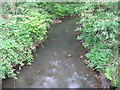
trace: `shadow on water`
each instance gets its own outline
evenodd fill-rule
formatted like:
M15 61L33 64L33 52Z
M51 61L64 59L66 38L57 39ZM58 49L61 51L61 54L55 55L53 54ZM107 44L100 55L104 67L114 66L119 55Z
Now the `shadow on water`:
M76 22L80 20L79 17L75 17L77 18L65 19L64 19L62 23L53 25L53 26L52 30L49 30L48 35L48 39L43 43L44 47L38 47L36 51L33 55L34 55L34 63L30 66L25 67L23 68L18 76L19 79L18 80L8 79L3 81L3 87L10 88L14 87L17 88L99 88L100 86L100 84L98 80L94 77L97 74L89 68L86 68L86 65L84 65L82 59L80 59L80 55L84 55L85 51L83 47L80 43L80 42L76 40L76 36L78 33L79 32L74 32L74 29L77 27Z

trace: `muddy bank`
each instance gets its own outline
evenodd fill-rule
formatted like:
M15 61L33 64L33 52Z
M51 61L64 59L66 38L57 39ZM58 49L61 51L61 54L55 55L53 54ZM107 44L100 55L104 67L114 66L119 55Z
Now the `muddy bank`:
M89 68L87 68L83 61L83 59L80 59L80 56L85 54L85 50L78 40L76 40L76 35L79 33L74 31L77 26L76 22L80 20L79 17L77 17L75 18L66 19L62 20L62 23L56 24L55 23L50 31L49 29L47 40L44 42L42 47L38 47L33 55L34 55L34 61L31 66L28 66L23 68L18 76L18 80L9 79L3 80L3 88L100 88L101 86L99 80L97 80L95 76L97 73L93 71Z

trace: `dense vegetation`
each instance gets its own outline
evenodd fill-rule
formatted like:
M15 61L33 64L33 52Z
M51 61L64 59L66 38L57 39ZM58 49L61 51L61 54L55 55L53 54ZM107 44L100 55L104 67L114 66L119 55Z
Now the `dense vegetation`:
M0 35L1 37L0 42L0 50L2 57L1 55L0 66L0 77L5 79L7 74L7 77L12 77L17 78L16 75L15 69L17 68L20 70L23 65L26 64L23 62L25 62L30 65L33 60L32 52L30 51L35 50L36 45L41 42L46 38L47 28L49 28L52 21L52 19L57 18L61 16L65 16L74 14L75 12L75 4L69 4L59 3L61 4L55 3L40 3L42 2L36 3L30 3L21 2L16 3L3 3L3 9L0 26L1 30ZM70 10L71 8L71 12Z
M120 80L119 72L118 67L119 69L118 56L118 36L120 33L119 29L118 28L119 25L118 16L120 14L118 10L118 3L114 2L104 3L98 3L94 2L96 3L81 3L82 8L81 6L79 9L81 12L82 13L81 16L80 24L82 24L82 26L77 28L76 31L81 31L82 33L82 35L78 36L77 39L79 40L84 39L84 41L83 46L91 51L85 55L89 60L87 62L89 67L90 67L105 74L106 77L110 80L111 80L113 85L115 86L119 86Z
M32 50L35 50L35 46L46 39L44 38L47 38L46 32L47 34L47 29L50 28L50 23L52 23L52 19L54 19L63 16L69 16L74 14L78 14L81 18L80 22L81 26L76 29L76 31L81 31L83 35L77 36L77 40L85 39L84 40L83 46L91 51L85 55L88 59L88 66L92 68L105 74L106 78L112 81L112 85L117 86L115 87L119 86L119 73L117 67L118 69L118 39L119 31L118 27L119 23L118 18L119 13L118 8L118 3L109 2L103 3L99 2L99 3L95 2L91 3L79 2L81 3L53 3L39 2L35 3L23 2L19 2L15 3L3 3L3 10L2 14L0 18L0 29L1 27L0 35L0 53L1 51L0 58L0 77L3 78L10 77L17 78L16 75L19 72L15 72L16 68L20 70L21 68L25 63L29 65L33 62Z

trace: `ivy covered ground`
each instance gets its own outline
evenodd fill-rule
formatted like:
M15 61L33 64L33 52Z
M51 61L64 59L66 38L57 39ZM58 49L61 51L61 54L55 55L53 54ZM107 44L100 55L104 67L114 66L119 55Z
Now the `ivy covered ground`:
M118 53L119 43L118 39L119 31L119 15L120 15L117 2L80 2L73 3L73 2L65 3L49 2L51 3L43 2L30 3L28 2L14 2L10 3L5 2L7 3L2 3L2 12L0 15L0 29L1 27L0 36L0 78L4 79L7 77L12 77L16 79L17 79L17 74L20 73L15 70L20 70L25 64L30 65L34 61L33 58L32 51L35 51L36 46L46 39L47 37L47 32L50 27L51 24L53 19L58 18L65 16L75 15L75 14L80 16L78 17L81 17L79 24L81 25L78 27L77 26L75 31L79 31L83 33L82 34L77 36L77 40L80 40L85 48L89 50L89 52L85 55L88 59L84 61L87 65L87 66L92 68L97 71L101 72L111 83L111 85L115 87L119 87L120 81L119 69L120 65L118 58L119 54Z

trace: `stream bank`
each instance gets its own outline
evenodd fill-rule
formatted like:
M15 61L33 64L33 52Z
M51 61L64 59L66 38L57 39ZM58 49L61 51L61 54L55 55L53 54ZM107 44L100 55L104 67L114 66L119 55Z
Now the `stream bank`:
M43 43L43 47L39 47L37 48L35 53L33 53L34 57L34 61L31 66L23 67L23 68L18 76L18 80L9 79L3 80L3 88L100 88L100 81L95 78L96 72L92 71L92 69L88 68L84 64L82 59L80 59L80 56L85 54L85 50L80 42L76 40L76 35L79 33L74 31L77 26L76 22L80 20L79 17L75 17L75 18L66 19L62 20L62 23L58 24L54 24L51 30L48 31L48 36L47 40Z

